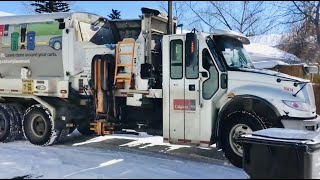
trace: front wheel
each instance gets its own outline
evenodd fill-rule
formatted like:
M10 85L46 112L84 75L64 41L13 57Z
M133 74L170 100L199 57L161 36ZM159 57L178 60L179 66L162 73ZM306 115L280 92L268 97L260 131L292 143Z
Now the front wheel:
M259 117L248 112L243 111L241 112L236 112L229 114L225 120L224 118L224 125L222 126L221 133L221 141L222 149L226 157L231 163L232 164L237 167L242 168L242 162L243 150L242 145L234 140L244 134L248 134L253 132L259 130L267 128Z

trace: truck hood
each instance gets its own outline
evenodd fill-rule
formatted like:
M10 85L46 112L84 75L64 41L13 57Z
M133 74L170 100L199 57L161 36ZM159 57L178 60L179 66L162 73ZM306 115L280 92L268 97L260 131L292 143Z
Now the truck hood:
M294 81L303 82L311 82L308 80L296 77L286 74L270 70L262 69L253 69L243 68L239 68L239 71L253 73L262 74L271 76L283 79L286 79Z
M279 111L284 112L291 112L289 116L294 116L293 114L297 115L297 117L313 117L316 110L314 93L312 83L308 80L292 76L274 71L268 70L252 69L243 68L233 71L228 71L228 88L227 93L232 94L236 96L245 95L249 95L259 97L268 101L276 107ZM290 101L301 102L305 103L309 106L310 110L308 111L299 111L284 105L283 101Z
M283 101L281 100L294 101L305 102L311 106L313 110L315 108L315 104L314 93L312 85L309 80L304 79L292 76L274 71L268 70L252 69L242 68L235 71L228 71L228 93L233 93L236 95L244 95L248 94L263 98L265 99Z

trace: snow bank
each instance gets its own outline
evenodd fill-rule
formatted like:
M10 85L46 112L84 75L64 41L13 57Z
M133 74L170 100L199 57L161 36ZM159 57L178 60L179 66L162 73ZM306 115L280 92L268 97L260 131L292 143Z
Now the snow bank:
M269 35L261 35L248 37L248 38L252 44L253 43L265 45L273 47L280 45L280 43L290 34L271 34Z
M253 43L252 43L248 45L244 45L244 47L249 54L253 61L266 61L267 59L278 60L286 62L299 62L300 60L299 58L294 55L281 50L276 48L261 44Z
M288 63L285 63L281 61L277 60L274 60L270 61L263 61L253 62L255 68L259 69L272 68L278 65L288 65Z

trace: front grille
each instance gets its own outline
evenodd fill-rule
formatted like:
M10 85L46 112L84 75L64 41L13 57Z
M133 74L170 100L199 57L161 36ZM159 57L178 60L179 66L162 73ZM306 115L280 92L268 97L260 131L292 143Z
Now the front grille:
M307 92L308 98L307 102L312 106L310 107L316 107L315 101L315 97L312 83L307 83L306 87L305 87Z

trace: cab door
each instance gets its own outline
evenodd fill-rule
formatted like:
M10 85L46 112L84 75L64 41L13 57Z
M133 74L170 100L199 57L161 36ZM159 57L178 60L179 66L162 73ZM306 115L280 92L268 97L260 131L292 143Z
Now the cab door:
M185 36L175 36L170 38L170 63L169 94L169 126L170 132L169 137L171 142L180 142L187 143L199 140L200 112L199 108L200 89L198 52L198 42L196 34L193 33L189 33Z
M172 36L169 38L170 44L169 42L170 48L169 59L170 63L169 64L170 68L169 73L170 74L169 79L169 140L172 142L176 142L179 140L184 140L185 131L184 130L185 122L184 120L185 116L184 111L185 113L185 104L184 100L185 96L184 89L185 85L184 78L184 72L183 68L184 62L184 40L183 36Z
M185 61L184 65L185 73L185 103L185 142L199 142L200 111L200 101L199 103L200 95L200 91L199 70L199 66L198 41L196 33L187 33L185 43Z

